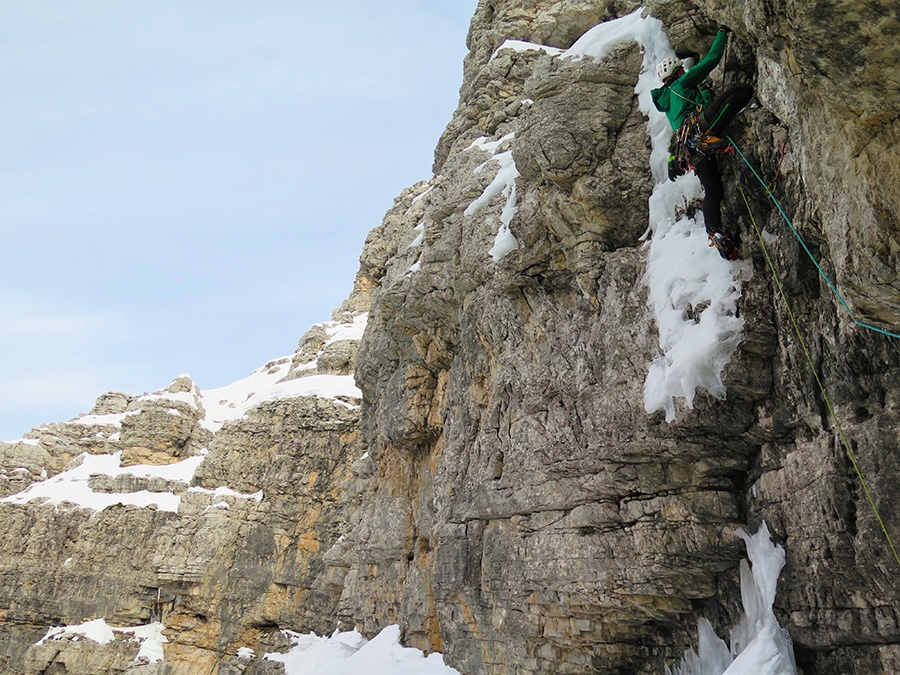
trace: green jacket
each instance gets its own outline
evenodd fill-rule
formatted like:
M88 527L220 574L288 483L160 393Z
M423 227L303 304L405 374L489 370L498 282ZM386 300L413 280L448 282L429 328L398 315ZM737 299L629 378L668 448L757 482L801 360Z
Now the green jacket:
M704 107L709 104L711 98L708 90L700 89L700 85L719 62L724 52L727 41L727 35L725 31L720 30L705 57L684 74L672 83L651 91L651 97L657 109L665 113L673 129L679 129L685 118L695 110L697 105Z

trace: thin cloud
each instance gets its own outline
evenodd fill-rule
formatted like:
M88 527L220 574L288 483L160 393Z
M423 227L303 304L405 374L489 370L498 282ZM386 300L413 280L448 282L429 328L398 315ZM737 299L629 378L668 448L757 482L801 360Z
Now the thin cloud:
M115 313L95 311L81 311L69 309L54 309L43 307L24 301L12 301L4 300L0 313L0 340L4 343L8 340L53 338L68 337L73 338L99 330L109 330L120 324L120 320Z

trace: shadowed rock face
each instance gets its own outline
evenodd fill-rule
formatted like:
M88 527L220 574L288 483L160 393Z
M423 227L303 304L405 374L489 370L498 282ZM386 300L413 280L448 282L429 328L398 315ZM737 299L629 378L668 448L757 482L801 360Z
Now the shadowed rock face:
M733 529L767 522L788 553L775 610L793 639L803 673L879 673L900 669L899 571L848 458L767 268L737 186L743 185L758 224L770 234L774 263L834 409L892 537L900 541L900 342L853 326L748 170L735 158L724 160L726 221L741 232L754 275L742 284L743 341L724 372L727 401L698 392L693 409L680 406L674 424L643 410L643 380L659 346L643 283L647 259L638 239L647 228L650 143L633 91L642 63L638 45L619 45L601 62L562 60L542 51L495 50L508 38L567 48L592 25L635 10L635 2L481 0L471 25L459 108L436 147L435 176L404 191L365 243L354 292L334 316L343 322L370 311L364 340L330 340L321 325L302 337L285 379L355 370L363 407L311 397L270 401L213 433L201 423L203 410L115 393L101 397L93 415L127 415L116 438L111 427L52 424L32 434L39 444L0 445L0 488L6 496L67 468L75 456L123 451L123 464L170 465L208 450L189 485L130 476L91 478L93 489L106 492L160 491L182 496L178 512L124 505L93 512L62 506L0 503L0 670L12 673L280 673L278 664L235 656L238 646L274 651L281 629L327 633L339 624L373 634L391 622L403 625L406 644L440 652L463 673L659 673L691 644L697 617L707 615L722 635L738 613L737 563L744 550ZM647 3L677 48L705 52L719 23L732 26L725 83L752 82L758 98L729 131L765 178L780 174L775 194L860 318L900 332L900 200L898 9L889 3L792 2L777 10L765 2L674 0ZM33 646L51 625L99 618L124 627L159 619L167 626L166 664L134 664L134 648L118 640L105 649L66 639ZM519 247L496 262L490 255L509 194L499 191L480 212L468 209L494 181L504 152L515 160L516 212L509 225ZM190 394L194 385L178 378L169 391Z

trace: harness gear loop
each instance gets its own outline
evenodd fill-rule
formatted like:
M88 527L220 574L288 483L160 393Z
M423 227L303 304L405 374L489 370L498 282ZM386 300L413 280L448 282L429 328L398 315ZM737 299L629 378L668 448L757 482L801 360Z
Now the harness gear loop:
M678 160L684 172L696 170L696 166L707 157L716 154L730 154L734 152L730 141L723 146L713 147L704 147L703 140L708 131L700 112L700 106L697 111L687 116L675 134L675 154L670 157L670 161Z

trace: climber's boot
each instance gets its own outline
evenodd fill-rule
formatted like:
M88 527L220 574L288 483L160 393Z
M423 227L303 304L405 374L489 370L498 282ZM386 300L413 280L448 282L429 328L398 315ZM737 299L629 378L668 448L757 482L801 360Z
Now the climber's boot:
M733 240L729 237L718 232L709 231L708 233L711 245L716 248L723 259L731 261L737 260L741 258L740 252Z
M698 151L705 152L703 151L721 150L727 148L730 144L730 140L726 138L721 138L711 134L706 134L701 139L697 147Z

